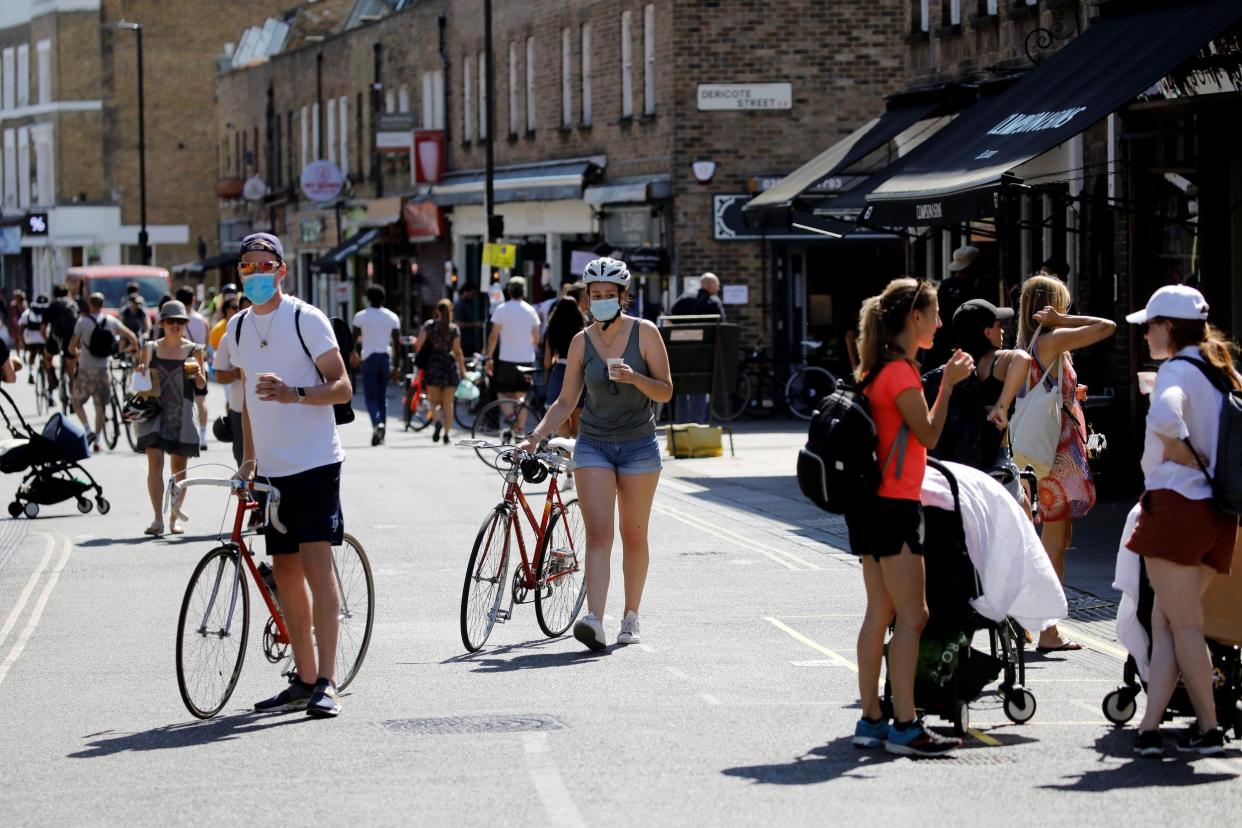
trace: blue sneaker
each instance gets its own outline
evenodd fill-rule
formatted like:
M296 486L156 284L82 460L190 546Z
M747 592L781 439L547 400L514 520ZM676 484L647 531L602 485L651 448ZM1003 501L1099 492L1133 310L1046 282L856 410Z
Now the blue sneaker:
M962 743L960 739L943 737L926 729L921 719L917 719L902 729L894 722L889 729L885 745L887 752L894 754L915 757L930 757L941 756L960 747Z
M877 748L883 746L889 734L889 723L886 719L872 720L862 717L857 723L852 742L855 747L862 748Z

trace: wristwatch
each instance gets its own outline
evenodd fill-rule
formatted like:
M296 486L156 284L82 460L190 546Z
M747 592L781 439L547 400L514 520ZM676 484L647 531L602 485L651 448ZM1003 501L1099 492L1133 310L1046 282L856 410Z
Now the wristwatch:
M295 391L297 399L297 403L303 403L306 399L306 387L295 387Z

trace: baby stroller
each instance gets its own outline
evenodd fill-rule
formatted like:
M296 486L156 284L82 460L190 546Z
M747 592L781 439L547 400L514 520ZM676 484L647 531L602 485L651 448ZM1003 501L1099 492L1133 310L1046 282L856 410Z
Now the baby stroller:
M969 727L969 704L999 675L1004 674L999 688L1005 716L1017 725L1029 721L1036 713L1036 698L1025 686L1024 630L1010 618L997 623L978 614L969 601L982 595L979 575L969 556L963 528L959 490L955 477L942 463L930 458L927 463L945 477L953 496L954 510L925 507L924 559L929 620L921 638L915 685L916 707L950 722L957 736L964 735ZM976 631L988 630L990 652L984 653L970 646ZM886 678L882 703L885 713L891 715L891 688Z
M1232 727L1236 737L1242 739L1242 648L1242 616L1238 610L1242 596L1242 569L1236 560L1231 576L1218 576L1204 598L1205 610L1205 634L1213 668L1213 688L1218 720L1223 730ZM1141 675L1135 656L1129 655L1123 669L1123 685L1108 693L1101 704L1104 715L1114 725L1121 726L1130 721L1137 712L1136 700L1140 691L1146 692L1147 683ZM1145 563L1140 557L1137 610L1137 618L1147 636L1147 655L1150 656L1151 626L1154 592L1147 577ZM1165 721L1178 717L1195 717L1195 711L1185 688L1179 682L1163 715Z
M111 507L97 481L78 463L90 455L86 434L81 428L58 413L51 416L41 434L31 428L8 393L0 387L0 394L15 416L11 419L4 405L0 403L0 415L14 438L0 443L0 473L25 473L13 500L8 507L9 515L15 519L24 513L29 519L38 516L41 505L49 505L75 498L78 511L84 514L96 506L101 514L107 514ZM86 495L91 489L95 492L94 502Z

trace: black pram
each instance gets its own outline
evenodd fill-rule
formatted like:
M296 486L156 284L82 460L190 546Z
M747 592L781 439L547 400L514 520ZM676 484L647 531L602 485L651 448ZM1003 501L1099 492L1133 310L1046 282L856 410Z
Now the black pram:
M25 472L14 498L8 507L9 515L15 518L24 514L31 519L38 515L40 505L49 505L75 498L79 512L88 514L95 505L103 515L111 509L101 487L79 462L91 456L87 436L80 426L58 413L52 415L41 433L30 427L10 395L0 387L4 403L0 403L0 414L13 438L0 443L0 473L9 474ZM95 494L94 503L86 494L93 489ZM5 405L12 410L14 416L10 417Z
M1025 686L1024 632L1016 622L1007 618L998 623L981 616L969 603L982 595L981 583L966 546L958 481L940 461L928 459L928 465L944 475L953 497L953 511L924 506L925 530L923 555L926 575L925 590L930 618L922 635L915 684L915 707L951 722L957 735L964 735L969 727L969 705L998 675L1004 674L999 688L1005 716L1018 725L1030 720L1036 712L1036 698ZM970 647L975 632L985 629L989 632L989 654ZM886 677L882 705L886 715L891 715L891 689Z

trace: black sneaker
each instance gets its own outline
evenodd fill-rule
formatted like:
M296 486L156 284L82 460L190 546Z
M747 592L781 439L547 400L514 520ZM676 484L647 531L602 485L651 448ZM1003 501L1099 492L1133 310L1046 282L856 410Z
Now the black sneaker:
M915 757L933 757L942 756L960 747L963 743L960 739L941 736L925 728L922 720L916 720L903 727L899 726L895 721L890 725L885 746L886 751L893 754Z
M315 685L311 696L306 706L307 715L316 718L331 718L337 716L341 710L335 684L326 678L320 678Z
M378 427L374 427L371 439L371 446L374 447L379 445L382 441L381 433Z
M259 712L285 712L305 709L315 690L315 686L302 681L295 676L290 679L289 687L272 697L254 704L254 711Z
M1158 729L1149 731L1138 731L1133 748L1134 752L1140 756L1150 758L1159 758L1163 756L1164 752L1163 737Z
M434 427L433 438L433 442L439 442L442 430L442 425L440 422L436 422Z
M1196 753L1203 756L1212 756L1222 754L1224 750L1224 743L1225 739L1223 731L1219 727L1202 734L1199 730L1197 724L1190 726L1178 743L1178 751L1182 753Z

